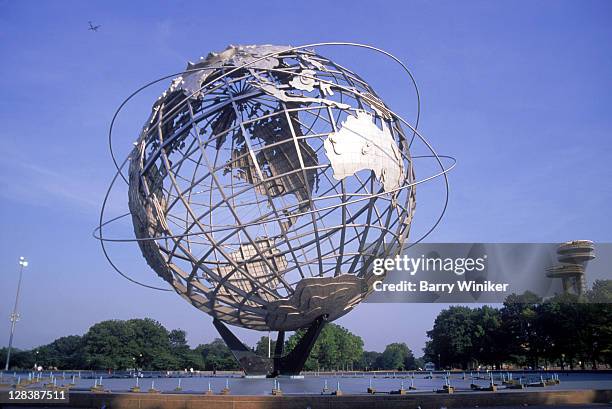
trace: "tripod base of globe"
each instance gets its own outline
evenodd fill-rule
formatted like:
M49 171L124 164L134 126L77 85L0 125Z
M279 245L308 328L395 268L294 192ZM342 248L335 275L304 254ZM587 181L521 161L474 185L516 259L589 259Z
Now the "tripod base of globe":
M322 329L327 322L327 316L321 316L311 323L303 337L299 340L296 346L288 353L284 355L284 341L285 331L279 331L273 358L268 358L262 357L256 354L236 337L227 326L217 319L213 319L213 324L237 361L244 372L246 376L263 376L270 377L299 375Z

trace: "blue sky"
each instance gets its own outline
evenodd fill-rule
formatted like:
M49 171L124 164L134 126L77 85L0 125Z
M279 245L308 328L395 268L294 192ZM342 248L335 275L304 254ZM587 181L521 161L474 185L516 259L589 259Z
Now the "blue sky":
M146 81L184 69L186 62L233 44L273 43L297 45L322 41L353 41L375 45L394 53L412 69L422 94L422 131L440 152L455 156L459 163L450 176L451 192L448 214L428 241L449 242L554 242L584 238L610 243L612 226L609 215L612 199L610 160L612 156L612 3L604 1L492 2L372 1L140 2L0 1L0 124L0 346L8 341L8 320L17 281L17 260L22 254L29 258L15 343L19 347L33 347L63 335L84 333L97 320L151 316L170 328L185 328L192 344L209 341L216 335L210 319L172 293L158 293L132 285L111 271L91 233L96 224L100 204L113 172L105 137L112 114L122 99ZM337 322L363 337L367 349L380 349L394 340L406 342L419 355L440 305L367 304ZM415 104L406 79L390 62L364 51L320 48L319 52L364 75L393 109L411 118ZM141 94L120 118L115 141L119 154L126 154L161 87ZM426 231L440 205L439 183L419 190L414 233ZM135 278L153 284L163 284L146 266L134 244L115 249L116 260ZM126 197L120 191L113 199L112 212L125 207ZM97 34L87 30L88 19L103 26ZM252 344L260 333L238 331Z

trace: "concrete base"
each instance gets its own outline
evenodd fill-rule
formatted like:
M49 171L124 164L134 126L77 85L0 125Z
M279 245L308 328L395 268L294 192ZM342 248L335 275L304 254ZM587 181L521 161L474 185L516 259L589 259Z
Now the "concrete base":
M604 403L612 402L612 390L592 390L554 391L543 389L528 391L501 391L496 393L484 392L460 392L453 394L412 393L404 395L370 395L366 394L337 396L323 395L261 396L227 396L196 394L158 394L136 393L108 393L104 394L85 392L70 392L70 408L98 409L103 407L115 409L223 409L227 408L240 409L302 409L309 406L313 408L337 408L368 409L374 408L397 409L414 408L419 406L423 409L438 409L443 406L449 408L503 406L519 407L537 405L551 405L551 407L562 405ZM45 403L46 407L61 407L66 405Z

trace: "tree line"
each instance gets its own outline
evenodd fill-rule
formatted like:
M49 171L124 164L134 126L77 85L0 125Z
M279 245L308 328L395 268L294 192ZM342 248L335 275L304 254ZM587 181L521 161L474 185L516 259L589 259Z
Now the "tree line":
M536 368L552 365L564 368L596 368L600 366L612 367L612 280L599 280L584 297L564 295L544 300L529 292L508 297L501 308L453 306L442 311L435 320L432 330L427 332L428 340L422 357L416 359L410 348L403 342L390 343L382 352L364 351L363 339L337 324L329 323L323 328L305 365L306 371L367 370L412 370L424 367L428 360L440 368L471 368L484 367L501 368L505 365ZM49 344L28 350L13 350L10 366L15 369L32 369L35 364L47 368L70 369L120 370L132 369L147 370L239 370L238 364L221 338L192 348L187 344L185 331L179 329L169 330L153 319L104 320L94 325L83 336L73 335L59 338ZM268 355L268 338L263 336L252 349L263 357ZM285 341L285 351L291 350L306 331L298 330ZM0 366L5 367L6 347L0 350ZM272 340L270 351L274 354L275 344Z
M44 368L110 370L191 370L240 370L239 366L224 342L220 339L192 348L187 344L185 331L180 329L168 330L156 320L147 319L109 320L94 324L83 336L73 335L59 338L49 344L28 350L12 350L11 369L31 369L36 365ZM380 369L415 369L415 361L411 351L405 343L390 344L383 353L363 351L363 340L342 327L332 323L324 327L305 365L305 370ZM268 355L268 339L264 335L252 349L263 357ZM294 347L304 332L298 331L286 340L285 350L289 350ZM5 366L6 348L1 348L0 353L0 366ZM274 353L275 344L273 340L270 349Z
M426 359L443 368L473 368L482 367L501 368L505 365L534 369L552 366L564 369L594 369L612 366L612 280L598 280L584 296L561 295L545 300L530 292L508 296L500 309L487 306L476 308L453 306L442 311L437 317L431 330L427 332L429 339L424 350Z

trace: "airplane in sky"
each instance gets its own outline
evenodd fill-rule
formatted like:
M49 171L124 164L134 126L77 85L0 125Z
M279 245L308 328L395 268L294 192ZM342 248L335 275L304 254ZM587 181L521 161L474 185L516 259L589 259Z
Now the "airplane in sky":
M96 32L98 31L98 29L102 26L100 25L96 25L94 26L90 20L89 22L88 21L89 25L88 31L89 30Z

